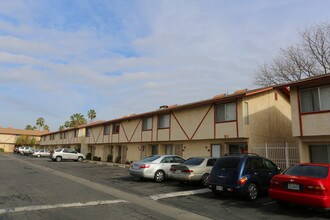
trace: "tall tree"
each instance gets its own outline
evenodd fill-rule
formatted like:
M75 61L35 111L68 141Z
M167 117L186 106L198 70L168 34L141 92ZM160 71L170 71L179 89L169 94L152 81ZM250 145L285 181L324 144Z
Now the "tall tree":
M330 71L330 24L316 24L318 25L311 26L300 32L301 41L296 45L292 45L285 48L281 48L279 55L269 62L264 64L258 68L255 74L255 84L262 86L267 86L286 83L317 75L329 73Z
M65 129L65 127L66 126L62 125L59 127L59 131L61 131Z
M25 130L34 130L34 127L31 125L27 125L25 128Z
M68 128L72 126L71 125L70 121L66 121L64 124L64 127Z
M45 123L45 120L41 117L39 117L38 119L37 117L36 124L39 128L40 131L41 127L43 127Z
M94 109L90 109L88 112L88 118L91 119L91 123L95 117L96 119L96 111Z
M71 117L70 115L70 122L71 126L69 127L76 127L80 125L86 124L87 122L86 118L85 117L85 116L80 113L76 113L77 114L73 114Z
M43 127L43 130L48 131L49 131L49 126L45 124Z

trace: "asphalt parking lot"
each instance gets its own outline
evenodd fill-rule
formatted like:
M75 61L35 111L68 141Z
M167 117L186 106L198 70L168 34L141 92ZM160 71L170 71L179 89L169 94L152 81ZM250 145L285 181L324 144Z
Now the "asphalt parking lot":
M0 154L1 177L0 192L0 219L114 219L226 219L329 219L327 211L311 210L298 206L280 207L266 195L262 196L257 202L251 203L239 197L227 195L219 197L214 195L208 190L197 184L180 184L174 181L166 181L160 184L149 180L142 180L130 176L127 168L95 164L85 162L81 163L75 162L54 162L46 158L36 158L10 154Z

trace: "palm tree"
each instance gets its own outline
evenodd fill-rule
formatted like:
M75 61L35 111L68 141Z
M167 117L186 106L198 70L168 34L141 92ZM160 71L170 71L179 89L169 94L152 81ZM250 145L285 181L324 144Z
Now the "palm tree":
M71 122L70 121L66 121L64 124L64 127L68 128L71 127Z
M96 116L96 111L93 109L92 109L88 111L88 119L89 117L91 119L91 123L93 120Z
M41 117L39 117L38 119L37 117L36 124L39 128L40 131L40 128L44 126L45 122L45 120Z
M43 130L48 131L49 131L49 126L48 125L44 125L43 128Z
M34 130L34 127L31 125L27 125L25 128L25 130Z
M73 114L70 118L71 127L76 127L80 125L88 123L87 122L87 121L85 117L85 116L80 113L75 113L77 114Z

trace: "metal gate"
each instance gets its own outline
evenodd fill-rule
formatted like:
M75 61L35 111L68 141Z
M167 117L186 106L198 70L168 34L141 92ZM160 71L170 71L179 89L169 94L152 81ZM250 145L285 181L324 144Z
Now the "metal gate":
M298 143L292 143L286 142L284 143L266 143L249 147L249 153L255 153L271 160L282 169L284 169L288 168L294 164L299 163L299 148L297 144Z

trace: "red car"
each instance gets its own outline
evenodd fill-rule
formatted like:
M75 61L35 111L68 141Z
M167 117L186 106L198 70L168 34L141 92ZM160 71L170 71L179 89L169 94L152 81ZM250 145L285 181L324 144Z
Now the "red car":
M295 203L301 205L312 207L323 208L327 209L330 208L330 178L329 174L330 164L321 164L303 163L292 166L281 174L273 176L269 190L269 196L277 201L280 205L288 203Z

